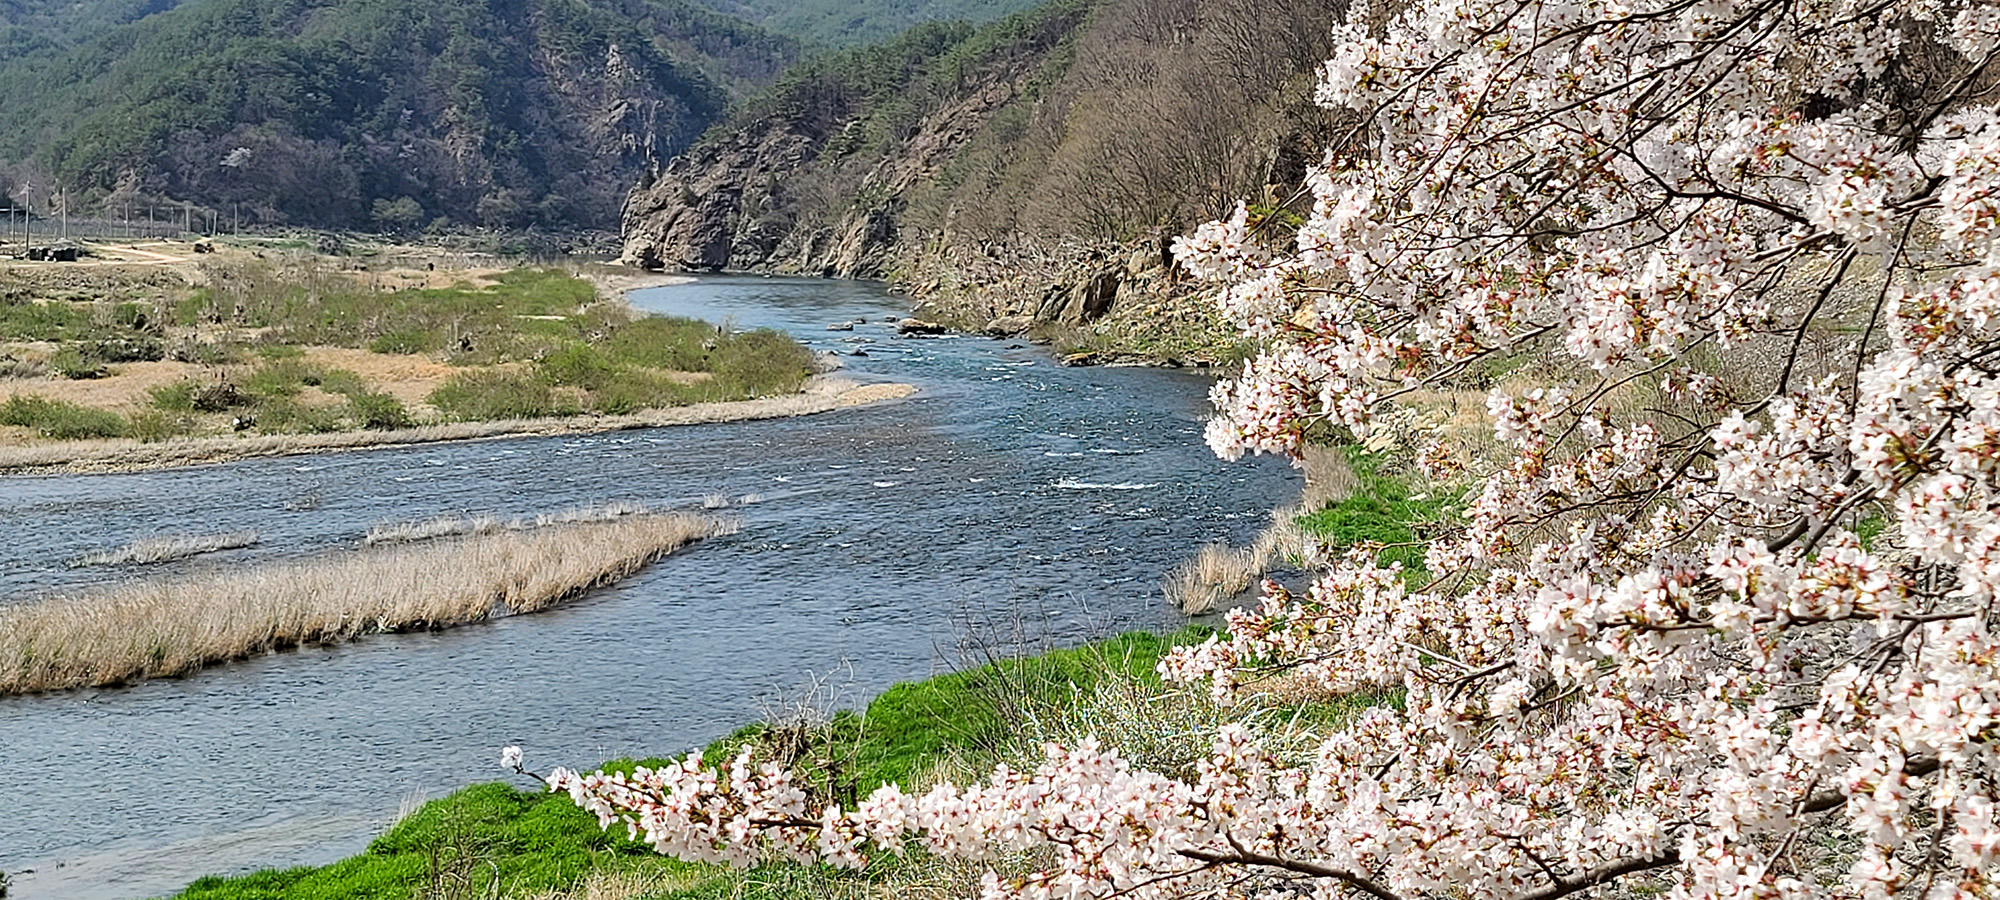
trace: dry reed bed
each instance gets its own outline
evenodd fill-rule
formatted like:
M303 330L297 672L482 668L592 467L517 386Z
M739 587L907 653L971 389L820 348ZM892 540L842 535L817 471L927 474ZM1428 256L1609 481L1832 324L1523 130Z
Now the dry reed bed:
M542 610L593 587L612 583L694 540L734 531L734 522L693 513L668 513L465 536L413 545L369 548L250 568L135 582L0 609L0 695L118 684L145 678L182 675L212 664L305 644L341 642L371 633L441 628L503 615Z
M1272 522L1247 547L1235 548L1225 542L1209 543L1167 573L1162 588L1166 599L1188 616L1208 614L1236 601L1265 575L1281 566L1298 567L1308 565L1317 549L1317 542L1297 524L1298 517L1344 499L1360 486L1357 478L1336 447L1306 446L1298 462L1306 481L1298 503L1271 511Z
M239 531L217 534L170 534L141 538L123 547L84 554L68 563L73 567L132 564L147 564L175 561L205 554L252 546L260 539L255 531Z

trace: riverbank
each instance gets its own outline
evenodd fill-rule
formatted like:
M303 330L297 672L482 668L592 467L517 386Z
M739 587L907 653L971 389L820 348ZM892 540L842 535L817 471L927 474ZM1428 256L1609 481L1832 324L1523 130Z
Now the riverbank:
M522 743L545 765L683 751L758 717L761 706L854 659L853 707L892 683L935 673L969 621L1006 634L1019 622L1028 642L1180 624L1154 587L1186 548L1211 539L1245 540L1265 511L1296 492L1296 475L1270 458L1225 464L1197 448L1203 379L1153 368L1066 368L1015 342L961 337L896 339L885 319L908 308L872 283L719 277L682 289L635 294L639 303L808 336L827 349L863 348L838 375L923 385L912 401L807 418L598 436L467 442L169 470L139 476L11 479L0 483L0 517L14 523L5 572L18 591L54 589L137 570L65 569L66 562L155 536L255 532L261 549L225 552L244 563L293 547L358 546L378 523L421 522L443 516L510 518L611 501L689 509L715 497L746 498L743 537L707 542L606 590L547 613L432 633L389 635L220 666L192 678L9 699L0 736L18 767L66 790L38 793L0 844L0 868L40 870L15 891L15 899L132 900L172 893L204 874L332 862L362 852L413 792L436 799L464 785L498 777L491 747ZM826 323L864 320L853 332L825 332ZM135 772L150 786L139 798L129 789Z
M228 568L171 578L134 581L0 608L0 696L127 683L148 678L184 675L210 665L304 645L338 643L373 633L448 628L492 617L537 612L591 588L618 581L644 565L691 542L734 530L730 520L689 513L638 513L519 529L502 528L402 545L384 545L247 568Z
M1043 741L1075 742L1090 734L1121 748L1135 765L1190 778L1221 724L1244 717L1268 722L1272 746L1307 753L1319 730L1382 698L1253 695L1226 709L1201 690L1163 685L1153 667L1169 646L1205 639L1206 630L1188 629L1166 636L1135 632L1082 647L994 661L947 675L894 685L860 710L834 712L806 698L709 745L702 753L710 762L725 759L747 746L789 765L816 800L843 802L890 781L911 789L983 777L998 763L1033 763ZM662 858L615 826L607 832L563 795L551 795L517 775L506 782L474 785L429 803L399 821L360 854L331 865L201 879L177 896L181 900L301 900L318 897L375 898L470 896L536 900L693 900L733 895L748 883L759 886L758 896L785 900L850 896L968 896L976 891L983 868L914 852L903 858L881 855L860 871L772 863L747 872ZM524 763L535 771L579 761L538 758L530 746ZM662 765L666 759L612 761L605 768ZM1000 860L1002 871L1022 870L1032 860Z
M1267 746L1297 761L1309 757L1321 734L1369 706L1394 700L1391 695L1330 696L1281 679L1225 708L1202 690L1163 684L1153 667L1169 647L1207 638L1206 629L1189 628L1163 637L1139 631L1080 647L997 661L938 677L894 685L859 711L832 712L807 701L706 746L703 759L719 762L748 747L791 768L813 801L850 803L879 784L896 783L912 791L982 778L997 764L1033 767L1048 740L1073 745L1090 735L1119 748L1134 766L1186 779L1195 777L1222 723L1260 721ZM744 871L659 857L616 825L607 831L563 795L550 795L518 775L509 782L478 784L424 805L372 842L366 852L331 865L198 880L176 900L300 900L329 896L371 898L450 896L502 897L517 900L705 900L736 895L748 883L771 900L822 900L829 897L956 897L976 895L986 865L940 859L918 849L900 857L879 853L860 871L772 862ZM1010 856L989 865L1006 876L1033 871L1033 857ZM667 759L611 761L605 769L664 765ZM528 748L527 767L541 770L573 761L536 759Z
M38 445L0 447L0 475L73 474L95 472L138 471L218 463L252 458L333 452L393 446L528 436L598 433L675 425L706 424L801 416L904 398L916 393L913 385L897 383L862 384L836 375L813 376L801 392L749 400L721 401L646 410L626 415L544 417L431 425L379 431L359 430L318 434L247 435L182 438L153 443L129 439L82 440Z
M539 420L579 417L585 431L792 413L796 403L771 407L712 406L692 416L649 411L783 397L800 391L818 367L811 353L790 337L765 329L736 330L690 319L640 314L624 298L632 290L686 283L686 279L581 262L560 268L501 268L497 259L419 260L385 248L367 260L256 246L214 245L197 260L135 247L93 247L98 263L0 267L0 471L151 467L284 452L517 433L558 433L579 429ZM838 407L839 402L806 402L809 410Z

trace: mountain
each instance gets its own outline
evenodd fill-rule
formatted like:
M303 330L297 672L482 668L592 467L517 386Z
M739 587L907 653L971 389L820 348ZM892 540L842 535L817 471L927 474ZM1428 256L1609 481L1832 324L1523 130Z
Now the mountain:
M981 24L1033 6L1033 0L697 0L713 10L763 25L773 31L830 47L852 47L884 42L921 23L953 21Z
M12 187L29 183L36 203L59 183L78 206L116 212L137 199L167 197L229 211L251 222L406 228L438 220L505 226L607 227L615 222L625 186L648 161L672 156L723 115L732 99L767 83L800 57L799 44L749 24L672 0L104 0L0 0L0 158L11 161Z
M1173 278L1164 253L1171 238L1247 199L1275 215L1292 199L1339 124L1311 102L1314 68L1328 51L1337 8L1318 0L1058 0L979 28L936 24L921 26L893 42L804 63L636 187L624 210L624 256L631 262L664 268L767 270L892 279L962 324L984 325L989 319L1088 322L1151 282Z

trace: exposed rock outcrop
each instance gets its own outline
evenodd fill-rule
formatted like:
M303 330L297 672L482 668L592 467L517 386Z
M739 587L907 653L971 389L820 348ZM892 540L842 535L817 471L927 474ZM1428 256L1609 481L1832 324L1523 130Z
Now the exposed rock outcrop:
M918 184L933 178L989 117L1016 97L1016 83L994 83L924 117L896 153L884 155L859 175L847 203L825 206L803 202L823 195L830 181L854 179L853 159L828 157L828 149L862 122L857 118L829 140L812 133L812 122L784 121L767 130L740 130L725 139L712 138L674 160L650 182L629 195L623 215L624 263L649 267L703 271L768 269L833 277L876 278L890 274L892 260L905 253L913 236L904 235L902 219L908 193Z
M981 30L915 47L909 41L819 64L667 166L628 197L624 213L624 261L655 268L756 270L889 280L912 297L923 319L1004 337L1029 336L1098 351L1090 358L1117 359L1129 344L1150 358L1208 363L1231 356L1234 330L1218 320L1197 286L1176 274L1167 249L1175 235L1248 197L1282 219L1327 142L1331 123L1311 101L1311 68L1322 57L1336 10L1315 0L1233 0L1219 4L1189 4L1170 22L1144 0L1098 0L1090 5L1051 5ZM1283 45L1269 69L1228 65L1231 48L1259 54Z

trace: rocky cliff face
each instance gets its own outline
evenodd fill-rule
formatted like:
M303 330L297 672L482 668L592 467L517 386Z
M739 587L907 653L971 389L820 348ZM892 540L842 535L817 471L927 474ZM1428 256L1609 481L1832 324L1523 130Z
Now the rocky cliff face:
M894 273L893 261L908 252L903 216L909 196L918 185L933 180L990 118L1017 98L1022 86L1013 80L985 84L922 117L896 150L865 161L829 154L843 136L862 129L864 122L857 118L829 138L815 135L791 121L764 129L745 128L723 137L712 135L702 145L676 159L629 195L623 214L624 262L647 267L704 271L764 269L850 278L880 278Z
M926 316L998 334L1034 333L1089 348L1106 336L1153 329L1154 356L1207 362L1230 352L1213 338L1227 330L1189 299L1196 288L1176 276L1166 249L1174 235L1251 197L1280 208L1316 158L1329 125L1308 100L1315 46L1298 47L1282 64L1247 73L1218 50L1242 21L1275 22L1274 29L1325 33L1331 12L1312 0L1063 0L916 54L854 53L783 84L778 94L648 177L626 198L623 260L646 267L705 271L754 270L891 280L916 299ZM1258 49L1275 37L1251 33L1241 39Z

